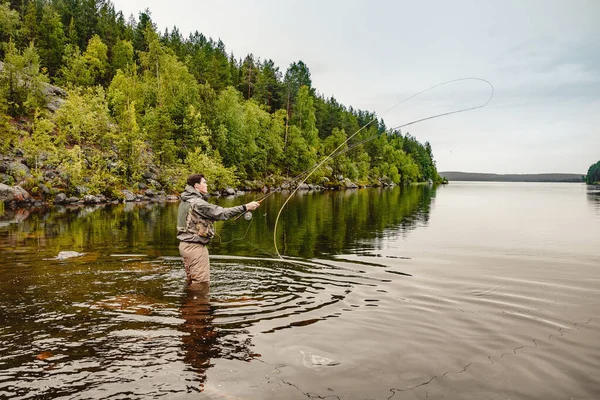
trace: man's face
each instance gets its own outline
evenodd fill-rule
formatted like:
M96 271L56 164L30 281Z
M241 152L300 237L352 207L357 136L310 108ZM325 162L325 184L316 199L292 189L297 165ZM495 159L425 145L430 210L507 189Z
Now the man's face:
M205 179L203 178L200 183L197 183L193 186L202 194L207 194L207 183Z

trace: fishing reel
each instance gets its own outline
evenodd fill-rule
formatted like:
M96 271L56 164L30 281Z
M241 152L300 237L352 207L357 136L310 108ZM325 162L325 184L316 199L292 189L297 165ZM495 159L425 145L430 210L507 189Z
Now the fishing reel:
M252 219L253 215L252 216L252 212L248 211L243 214L244 219L248 221Z

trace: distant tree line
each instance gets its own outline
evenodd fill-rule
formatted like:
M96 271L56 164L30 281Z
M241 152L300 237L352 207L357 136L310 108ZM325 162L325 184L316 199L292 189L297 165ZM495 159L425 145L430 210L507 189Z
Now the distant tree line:
M486 181L509 182L584 182L586 177L580 174L558 173L530 174L502 174L478 173L451 171L447 171L445 172L439 172L441 176L450 181Z
M3 65L0 75L0 129L2 133L0 152L6 154L18 148L35 171L28 184L35 187L44 168L53 168L59 173L52 184L69 189L82 185L106 194L118 187L134 187L150 169L157 173L157 180L169 189L178 190L189 171L203 171L217 187L234 186L247 179L280 180L298 175L313 166L364 126L369 125L342 147L340 155L327 162L310 178L313 183L348 178L360 184L390 183L401 184L424 181L440 181L429 143L422 144L413 136L389 129L374 113L343 106L334 97L326 98L312 86L310 70L302 61L292 62L284 73L269 59L262 60L251 54L239 59L228 53L223 42L210 39L197 31L184 38L177 27L159 33L148 9L128 19L107 0L11 0L0 3L0 55ZM69 95L54 114L47 109L49 83L65 88Z

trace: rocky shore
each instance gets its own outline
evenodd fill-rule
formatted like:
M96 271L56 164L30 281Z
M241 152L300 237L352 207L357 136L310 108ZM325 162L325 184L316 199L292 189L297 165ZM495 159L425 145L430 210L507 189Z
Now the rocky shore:
M88 187L82 186L75 187L68 191L55 184L60 177L58 172L47 168L34 174L18 151L16 156L0 156L0 203L9 208L20 207L39 207L51 205L73 205L148 202L172 202L179 201L179 193L167 193L159 181L156 173L151 171L143 174L143 182L138 183L135 188L125 188L113 191L113 195L109 197L103 194L92 192ZM301 184L298 188L293 180L284 180L282 184L275 186L262 181L244 181L239 188L227 188L222 191L210 193L214 197L229 196L239 196L249 192L257 192L288 191L296 189L308 191L355 189L362 187L343 177L339 176L336 182L326 181L321 185ZM389 186L384 182L380 182L377 186Z

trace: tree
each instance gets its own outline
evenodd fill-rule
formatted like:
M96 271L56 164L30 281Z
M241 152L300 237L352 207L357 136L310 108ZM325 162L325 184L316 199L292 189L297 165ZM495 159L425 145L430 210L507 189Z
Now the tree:
M0 3L0 42L7 42L10 40L15 40L16 36L20 23L20 17L17 11L11 9L7 3ZM4 51L2 47L0 47L0 56L4 56Z
M93 80L93 84L105 84L106 82L105 78L109 68L108 59L108 48L107 46L98 35L93 35L89 41L86 50L83 55L86 64L90 71L90 74Z
M282 82L282 74L271 59L260 64L259 73L257 78L253 97L258 104L266 106L269 112L273 113L282 107L282 96L284 88Z
M590 185L595 184L600 184L600 161L598 161L598 162L590 166L587 173L586 179L586 183Z
M6 101L8 112L12 117L26 115L36 109L41 109L45 107L46 103L46 99L43 93L43 83L47 82L47 77L40 72L40 66L39 57L33 45L32 44L21 52L17 50L14 42L9 41L4 60L4 67L0 72L0 93Z
M112 55L110 63L111 71L111 76L115 76L118 70L125 70L134 64L134 51L133 46L131 42L127 40L120 40L112 47Z
M243 93L245 99L249 99L253 97L255 90L256 83L258 78L259 72L258 68L255 63L253 54L248 54L245 59L241 66L241 77L239 86L239 90Z
M59 15L50 4L46 3L42 9L42 16L39 28L37 46L39 50L41 64L47 68L49 77L54 77L58 71L62 60L63 50L65 39L62 22Z

